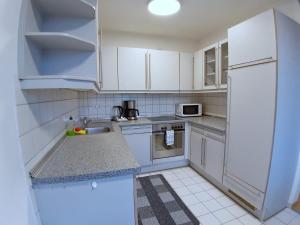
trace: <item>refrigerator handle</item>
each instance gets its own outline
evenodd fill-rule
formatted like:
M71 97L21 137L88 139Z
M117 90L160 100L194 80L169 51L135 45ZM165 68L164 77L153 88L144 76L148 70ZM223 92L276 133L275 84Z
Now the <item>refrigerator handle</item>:
M226 118L227 118L226 124L226 128L225 149L224 169L225 174L226 173L228 160L229 140L230 132L230 124L231 106L231 100L232 82L232 77L229 75L228 74L227 85L228 89L227 94L227 114Z

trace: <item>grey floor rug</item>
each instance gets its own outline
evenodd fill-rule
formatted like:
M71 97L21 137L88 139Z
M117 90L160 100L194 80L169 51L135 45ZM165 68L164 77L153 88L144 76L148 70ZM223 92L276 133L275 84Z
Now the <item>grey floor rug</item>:
M139 225L199 225L199 221L197 219L190 211L162 175L155 175L151 176L137 178L137 197L138 219Z

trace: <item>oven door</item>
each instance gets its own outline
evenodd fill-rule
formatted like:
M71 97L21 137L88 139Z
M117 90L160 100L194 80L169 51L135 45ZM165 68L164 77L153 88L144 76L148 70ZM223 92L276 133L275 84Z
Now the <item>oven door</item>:
M165 142L165 132L159 131L154 131L152 135L152 158L153 160L171 157L184 155L184 130L179 130L181 131L175 131L174 134L174 144L172 145L167 146Z

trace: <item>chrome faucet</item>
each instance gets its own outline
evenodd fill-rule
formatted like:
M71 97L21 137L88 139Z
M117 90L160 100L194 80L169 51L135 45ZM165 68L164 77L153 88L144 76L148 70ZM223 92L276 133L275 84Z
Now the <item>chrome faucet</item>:
M87 117L83 117L82 120L83 128L85 129L86 128L88 124L91 120L87 120L89 119Z

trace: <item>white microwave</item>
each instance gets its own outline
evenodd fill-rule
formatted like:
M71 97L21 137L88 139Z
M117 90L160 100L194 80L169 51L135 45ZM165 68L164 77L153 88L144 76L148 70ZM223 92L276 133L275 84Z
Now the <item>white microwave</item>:
M202 116L202 104L176 104L176 115L182 117L189 117Z

